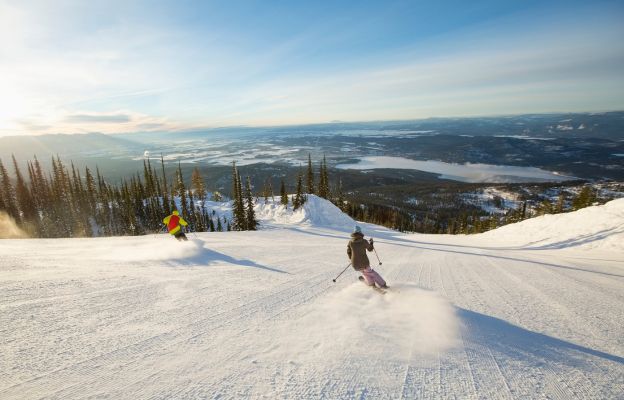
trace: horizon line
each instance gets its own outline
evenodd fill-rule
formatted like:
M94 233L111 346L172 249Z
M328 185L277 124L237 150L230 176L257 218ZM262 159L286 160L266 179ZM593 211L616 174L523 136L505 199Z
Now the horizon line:
M194 132L205 130L235 129L284 128L292 127L315 126L342 124L346 125L351 124L397 123L404 122L412 122L432 120L459 119L500 118L530 116L565 115L563 114L574 115L606 114L613 113L624 113L624 109L612 109L608 110L580 111L560 111L538 112L531 112L512 114L507 113L497 114L450 115L446 116L432 116L419 118L399 119L355 120L336 120L324 122L304 122L296 124L238 125L229 125L209 127L205 126L194 127L182 129L177 129L157 131L136 131L105 133L96 131L79 133L66 133L62 132L37 134L28 134L0 135L0 139L7 138L18 138L29 137L63 135L68 136L97 134L109 136L141 134L184 133Z

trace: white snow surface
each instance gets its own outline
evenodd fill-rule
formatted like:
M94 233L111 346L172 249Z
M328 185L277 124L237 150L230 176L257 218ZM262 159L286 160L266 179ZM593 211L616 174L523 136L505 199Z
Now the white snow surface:
M384 296L360 283L350 268L334 284L333 280L347 264L346 244L354 222L322 199L311 197L306 207L295 212L273 204L256 206L263 231L190 234L191 241L179 243L168 235L86 239L0 239L0 399L76 398L349 399L453 398L458 399L616 399L624 393L624 243L623 223L624 199L572 213L537 218L477 236L407 235L360 222L367 237L374 236L381 266L372 252L369 259L392 287Z
M278 200L274 201L269 200L267 204L261 199L254 209L256 216L260 223L260 227L289 226L296 225L310 227L332 228L340 230L352 230L356 224L352 218L345 214L329 201L314 195L307 195L307 200L302 207L297 210L293 210L292 205L292 197L288 207L281 205Z
M357 223L351 218L345 214L329 201L314 195L307 195L307 200L302 207L294 211L292 203L294 196L290 195L288 207L281 205L278 196L273 199L269 199L266 203L263 198L259 198L254 207L256 218L259 223L258 229L272 229L278 227L291 227L294 225L301 227L311 227L332 228L343 231L351 231ZM229 220L232 218L232 201L225 202L205 201L204 206L210 213L214 211L216 216L225 217Z
M478 237L479 241L503 241L508 244L530 249L565 248L575 248L581 250L593 249L602 251L619 252L624 252L624 199L618 199L609 202L604 205L585 208L575 212L540 216L484 233Z

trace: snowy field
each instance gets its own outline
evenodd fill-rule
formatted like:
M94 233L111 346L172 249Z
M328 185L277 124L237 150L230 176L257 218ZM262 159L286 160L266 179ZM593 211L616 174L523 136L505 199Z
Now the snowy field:
M374 237L383 264L377 268L392 287L385 297L359 283L355 272L349 269L335 284L331 280L347 265L346 242L353 222L330 205L313 197L306 209L293 215L274 205L257 206L264 228L257 232L204 233L190 236L191 242L179 243L167 235L119 238L0 241L0 399L81 398L141 399L146 398L385 399L446 398L469 399L622 399L624 391L624 199L570 214L542 217L477 236L405 235L362 223L366 235Z

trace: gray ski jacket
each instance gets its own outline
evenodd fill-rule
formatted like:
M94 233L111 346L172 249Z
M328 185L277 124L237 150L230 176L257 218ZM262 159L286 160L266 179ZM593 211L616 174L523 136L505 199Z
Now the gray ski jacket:
M373 244L363 238L365 237L360 233L353 233L347 247L347 254L351 261L352 265L355 270L362 270L370 267L370 262L367 256L366 251L373 251Z

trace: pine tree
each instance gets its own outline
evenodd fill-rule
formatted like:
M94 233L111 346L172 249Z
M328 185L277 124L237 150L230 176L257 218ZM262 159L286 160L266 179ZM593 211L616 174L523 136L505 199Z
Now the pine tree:
M257 226L257 222L255 218L254 206L251 185L250 179L251 178L247 177L246 184L246 198L247 202L246 219L247 230L256 230Z
M166 175L165 168L164 159L161 153L161 164L163 179L163 184L162 193L163 197L162 201L164 214L169 215L171 214L172 210L170 206L168 195L168 191Z
M145 178L147 192L149 197L151 197L155 196L156 188L154 177L152 173L150 162L148 157L148 159L143 161L144 173L144 180Z
M6 212L6 205L4 201L4 193L2 189L2 187L0 187L0 213L5 212ZM2 173L0 171L0 183L2 178Z
M329 186L329 181L328 177L327 164L325 154L320 166L320 173L318 193L319 196L325 199L329 199L330 195Z
M476 214L476 213L473 212L472 217L471 215L469 223L470 227L469 230L471 234L474 234L479 233L480 226L478 218Z
M280 191L281 200L280 202L281 204L287 207L289 202L287 192L286 192L284 180L283 179L281 180Z
M315 192L314 178L314 174L312 166L311 156L309 152L308 157L307 178L307 193L310 194L314 194Z
M4 195L2 190L0 187L0 213L6 213L6 205L4 201Z
M192 187L195 193L196 198L200 200L203 203L206 199L207 195L205 186L204 181L198 168L197 167L193 169L192 178Z
M268 204L269 192L269 179L268 177L263 186L262 193L263 198L264 196L264 203L267 204Z
M90 215L95 217L96 211L96 194L97 196L95 181L88 167L86 167L85 170L87 199L88 201Z
M89 206L87 192L84 187L80 173L74 166L73 162L71 162L72 174L72 204L74 204L73 216L76 226L77 236L85 237L89 237L93 235L89 222Z
M300 172L297 176L297 180L296 191L295 197L293 201L293 209L296 210L302 206L304 206L303 205L305 201L303 195L303 180L302 175Z
M590 185L585 185L579 192L572 201L572 210L578 210L587 207L593 204L596 199L596 195Z
M59 213L61 216L61 223L67 224L67 229L69 229L70 237L78 237L82 234L80 225L76 220L76 214L74 210L74 192L72 188L71 179L69 172L61 160L59 156L57 156L57 160L59 175L59 182L58 186L61 193L59 197L63 199Z
M15 193L9 177L8 173L1 160L0 161L0 173L2 181L1 183L2 185L3 199L4 207L7 212L14 220L19 221L19 214L16 203L15 197Z
M45 178L40 164L36 156L35 155L33 164L34 170L34 177L36 184L37 189L36 190L38 197L41 196L46 197L48 188L48 183Z
M15 190L16 205L21 214L19 219L15 219L24 227L28 225L29 234L35 234L35 227L37 223L36 218L37 218L35 205L30 192L23 177L16 160L14 156L12 156L16 179Z
M555 210L556 213L560 213L564 212L565 208L566 196L564 191L562 189L559 194L558 200L557 203Z
M187 190L189 205L189 211L188 216L189 220L187 221L189 225L189 229L192 231L196 231L198 222L196 216L197 218L196 212L196 208L194 200L193 192L189 190L188 192Z
M538 215L551 214L554 212L554 208L550 200L548 199L544 199L539 205L537 208L537 213Z
M340 210L344 212L345 210L345 199L344 194L342 188L342 181L340 178L337 190L336 204Z
M463 212L460 218L459 225L459 233L462 234L467 234L469 233L468 226L468 216L466 212Z
M239 172L237 170L235 162L233 162L233 173L232 177L233 185L232 195L233 203L233 224L232 229L237 230L246 230L247 228L245 211L245 207L243 202L242 189L242 185Z
M489 218L488 229L491 230L495 229L498 227L499 223L498 217L497 217L496 214L492 215L490 219Z
M58 155L56 159L52 159L53 174L51 186L53 194L52 198L55 199L54 222L56 229L55 235L58 237L73 237L75 233L75 226L71 212L72 207L71 196L71 190L68 175Z
M40 184L37 179L34 167L32 163L28 160L27 165L30 185L28 189L31 195L34 210L34 214L36 217L37 222L36 231L31 234L34 236L41 237L41 223L40 219L42 215L40 211L41 204L38 200L38 196L40 192L39 188Z
M454 219L450 219L447 224L447 233L450 234L456 234L456 224Z
M272 202L274 203L275 201L274 192L272 184L272 178L269 178L268 181L269 187L269 191L271 198Z
M96 200L97 205L96 220L97 224L101 227L103 235L107 236L112 235L112 225L111 221L112 211L112 202L111 204L112 197L108 186L101 175L97 166L96 167L97 195Z
M180 163L179 161L178 168L176 174L176 184L175 189L176 193L180 196L181 208L181 212L184 217L190 218L190 213L188 207L187 198L188 194L185 186L182 172Z
M48 238L53 236L54 229L52 217L53 203L56 200L51 198L51 191L49 182L44 175L41 165L35 156L33 168L34 166L33 195L37 207L37 211L40 216L40 232L39 236Z

